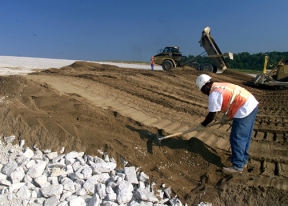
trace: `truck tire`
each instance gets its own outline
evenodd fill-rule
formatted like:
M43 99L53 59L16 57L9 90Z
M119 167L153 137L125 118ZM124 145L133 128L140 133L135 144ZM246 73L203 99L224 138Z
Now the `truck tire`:
M173 63L171 61L167 60L165 60L164 62L163 60L162 66L163 70L168 71L172 69L173 67Z
M189 64L189 66L196 70L200 71L201 68L199 63L195 62L193 62Z
M214 72L214 69L212 64L208 63L205 63L201 65L201 71Z

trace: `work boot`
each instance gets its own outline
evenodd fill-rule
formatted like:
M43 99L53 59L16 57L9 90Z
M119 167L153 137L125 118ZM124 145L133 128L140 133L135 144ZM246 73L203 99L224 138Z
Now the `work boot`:
M232 158L230 157L229 157L225 160L231 162L232 162ZM248 163L246 163L246 165L245 163L243 168L246 169L248 168Z
M238 170L232 167L223 167L223 172L232 173L242 173L242 170Z

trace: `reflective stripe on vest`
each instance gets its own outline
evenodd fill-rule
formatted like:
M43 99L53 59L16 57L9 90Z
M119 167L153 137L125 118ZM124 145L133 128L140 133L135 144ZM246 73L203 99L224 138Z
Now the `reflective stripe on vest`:
M223 112L228 116L228 118L232 119L241 106L244 104L251 95L252 94L245 89L237 85L236 85L229 83L213 83L210 92L210 94L215 91L222 93L223 99L221 110Z

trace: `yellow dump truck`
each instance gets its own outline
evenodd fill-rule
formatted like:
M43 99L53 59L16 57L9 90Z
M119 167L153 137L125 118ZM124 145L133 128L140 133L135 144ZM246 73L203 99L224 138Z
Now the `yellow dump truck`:
M154 60L155 64L161 65L163 69L167 71L172 69L172 68L185 66L189 66L197 70L207 71L217 73L221 73L227 69L227 63L225 60L226 56L233 60L233 54L229 52L224 54L222 54L220 50L210 33L210 28L206 27L203 31L199 42L201 47L205 48L205 52L198 55L194 58L187 60L187 57L182 55L182 54L179 50L179 46L168 46L158 52L158 54L154 55ZM205 63L201 64L196 61L199 56L204 56L212 58L212 63Z

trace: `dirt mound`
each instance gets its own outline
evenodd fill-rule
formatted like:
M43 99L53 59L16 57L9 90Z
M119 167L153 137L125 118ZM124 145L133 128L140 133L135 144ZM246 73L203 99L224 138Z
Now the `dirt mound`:
M68 71L72 69L78 69L76 70L80 72L85 71L92 71L96 69L100 70L103 69L107 69L111 68L112 69L119 68L119 67L111 65L102 64L91 62L90 62L77 61L72 64L66 67L62 67L61 70L68 70Z
M149 175L150 179L156 183L158 188L163 183L172 188L173 192L178 195L182 202L191 205L196 205L202 201L210 202L214 205L283 205L288 204L288 187L287 126L288 122L287 91L266 91L250 87L243 83L252 78L244 74L226 70L224 74L209 74L217 81L226 81L238 84L246 88L254 94L260 103L251 146L251 157L247 171L240 175L228 175L221 172L221 167L231 165L226 159L230 156L229 145L229 134L228 127L220 128L216 126L201 133L195 132L179 137L163 140L160 147L155 140L157 134L164 135L173 133L200 124L207 112L207 97L200 93L195 84L196 79L200 72L187 68L178 68L167 72L124 68L88 62L75 62L74 64L58 69L51 69L25 76L16 76L0 77L1 132L4 136L16 135L17 139L24 139L30 148L36 144L39 149L51 149L59 152L63 146L66 152L74 150L83 151L91 155L100 155L99 150L106 152L117 161L119 167L123 167L121 159L128 161L128 165L134 165Z

